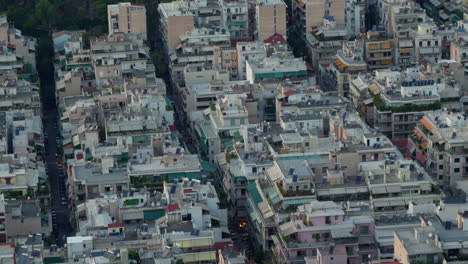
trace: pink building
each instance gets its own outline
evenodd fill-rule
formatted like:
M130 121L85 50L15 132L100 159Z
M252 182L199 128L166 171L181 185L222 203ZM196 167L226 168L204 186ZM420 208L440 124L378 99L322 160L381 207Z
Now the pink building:
M299 206L296 212L292 214L287 222L279 226L278 231L278 235L273 238L274 246L273 251L280 263L304 263L306 258L315 260L317 264L338 264L345 263L356 264L365 262L371 259L377 258L377 249L375 246L374 235L375 227L373 218L370 216L356 216L350 217L345 215L345 211L338 205L331 201L321 202L315 201L308 204Z

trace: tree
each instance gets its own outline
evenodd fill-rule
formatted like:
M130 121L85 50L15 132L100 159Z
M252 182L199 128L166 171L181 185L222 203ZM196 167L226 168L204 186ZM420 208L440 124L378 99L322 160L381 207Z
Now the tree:
M40 0L36 5L34 11L35 9L34 17L35 15L35 20L37 24L40 28L44 30L48 30L52 24L53 24L55 15L54 8L51 3L47 0Z
M129 259L132 260L133 260L138 264L140 263L140 258L139 253L135 250L131 250L127 253L129 254Z

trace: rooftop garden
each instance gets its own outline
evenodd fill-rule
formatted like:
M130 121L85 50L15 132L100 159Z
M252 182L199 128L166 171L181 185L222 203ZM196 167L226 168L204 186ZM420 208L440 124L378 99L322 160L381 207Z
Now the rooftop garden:
M323 33L319 34L315 33L317 32L311 31L312 36L318 40L319 41L334 41L341 40L344 38L339 36L333 37L325 37Z
M372 92L370 92L372 96L375 107L380 111L402 112L410 112L414 111L418 112L423 111L430 111L437 110L441 109L441 103L439 100L433 103L429 104L415 104L409 103L399 106L389 106L385 105L385 104L380 96L372 94Z
M129 200L125 200L123 204L123 206L132 206L139 205L139 199L127 199Z

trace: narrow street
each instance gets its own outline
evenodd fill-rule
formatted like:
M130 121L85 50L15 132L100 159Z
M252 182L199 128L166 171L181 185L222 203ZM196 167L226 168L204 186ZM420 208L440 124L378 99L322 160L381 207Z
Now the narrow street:
M62 148L58 126L58 122L55 109L53 110L49 110L44 113L44 134L48 138L46 146L46 155L47 169L51 191L50 195L51 203L51 210L53 225L53 230L57 240L58 245L63 245L66 241L66 236L71 230L69 219L69 215L67 203L67 197L65 185L65 179L63 169L61 162L62 152Z
M55 86L54 67L52 59L54 52L50 36L44 35L40 41L39 50L37 57L37 61L41 62L41 67L38 67L40 79L41 97L43 124L43 131L45 143L45 152L46 170L48 177L50 188L50 196L53 234L56 239L56 243L61 247L66 241L66 236L72 231L69 220L69 215L66 188L66 180L64 174L62 160L63 154L63 150L58 121L58 116L55 98Z

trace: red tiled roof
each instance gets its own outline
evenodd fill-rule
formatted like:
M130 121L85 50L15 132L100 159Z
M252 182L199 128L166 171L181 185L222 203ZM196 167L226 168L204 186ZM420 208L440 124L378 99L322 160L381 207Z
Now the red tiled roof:
M294 90L291 90L284 92L284 96L286 96L287 97L295 94L295 91Z
M274 34L263 41L265 42L263 43L268 43L273 45L278 43L281 44L287 44L287 42L282 35L278 34Z
M167 210L168 212L172 212L178 210L180 210L180 207L178 203L174 203L176 204L171 204L167 206Z
M242 38L240 39L232 39L231 42L231 46L235 47L238 42L248 42L251 40L247 38Z
M124 223L115 223L111 224L108 224L108 228L117 228L124 227Z
M191 189L184 189L183 192L184 194L188 193L192 193L194 191Z

